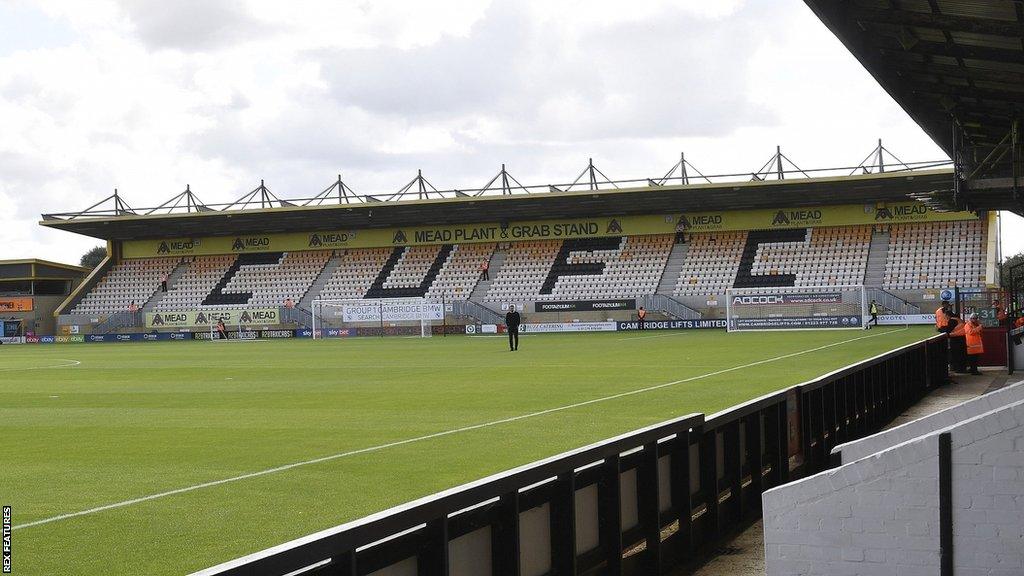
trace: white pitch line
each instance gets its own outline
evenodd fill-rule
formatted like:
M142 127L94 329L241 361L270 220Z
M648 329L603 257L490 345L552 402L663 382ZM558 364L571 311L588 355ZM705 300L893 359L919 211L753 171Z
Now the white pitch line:
M19 367L12 367L0 368L0 372L13 371L36 370L53 369L71 367L77 366L81 364L81 361L66 359L54 359L64 362L70 362L66 364L46 366L26 367L17 368Z
M384 450L390 448L518 421L617 399L641 394L684 383L690 382L822 350L860 340L907 330L909 328L905 327L900 329L886 331L841 341L821 346L682 379L576 403L492 421L429 434L392 442L283 465L267 469L185 487L74 512L37 520L13 526L13 530L17 530L88 515L216 486L352 456Z

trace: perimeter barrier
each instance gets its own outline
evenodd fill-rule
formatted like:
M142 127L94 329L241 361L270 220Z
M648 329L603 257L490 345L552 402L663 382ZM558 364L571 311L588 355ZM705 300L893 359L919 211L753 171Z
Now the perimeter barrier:
M592 574L631 575L664 574L681 565L713 554L724 539L760 516L762 491L828 468L832 447L876 432L929 391L947 382L945 335L937 335L709 416L693 414L644 428L457 487L201 571L200 576L282 575L354 576L380 572L384 574L530 576Z

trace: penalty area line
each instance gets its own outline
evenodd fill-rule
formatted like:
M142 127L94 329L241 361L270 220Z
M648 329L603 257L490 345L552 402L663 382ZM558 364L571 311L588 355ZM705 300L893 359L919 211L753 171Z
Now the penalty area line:
M13 526L13 531L89 515L208 488L282 472L293 469L424 441L528 419L645 393L778 361L826 349L857 341L908 330L904 328L875 333L731 367L686 378L557 407L550 408L506 418L457 428L363 448L292 463L222 479L206 482L87 509L32 521Z

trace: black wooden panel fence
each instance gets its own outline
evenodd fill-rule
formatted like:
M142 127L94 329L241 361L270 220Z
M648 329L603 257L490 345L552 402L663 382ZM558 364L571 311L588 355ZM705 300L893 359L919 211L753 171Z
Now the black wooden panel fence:
M512 576L599 574L614 575L661 574L712 550L731 531L760 516L761 492L790 480L826 469L833 446L876 432L924 394L946 381L946 339L941 335L887 353L710 416L694 413L482 479L196 573L203 576L273 575L359 576L403 562L415 562L418 575L447 576L454 558L450 557L451 541L484 529L487 544L469 559L472 573ZM525 524L529 512L546 512L545 530ZM598 541L581 551L577 532L595 533ZM596 487L597 506L580 506L585 492ZM624 527L623 510L634 512L636 522ZM523 570L525 560L530 560L531 574Z

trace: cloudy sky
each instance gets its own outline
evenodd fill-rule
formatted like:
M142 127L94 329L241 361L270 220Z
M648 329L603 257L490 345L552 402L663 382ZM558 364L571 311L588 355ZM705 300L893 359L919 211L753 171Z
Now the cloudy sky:
M682 152L705 174L755 171L771 156L777 143L802 168L856 165L880 139L904 161L940 160L945 156L899 108L799 0L689 0L629 2L606 0L259 1L255 0L0 0L0 206L0 258L38 257L74 263L96 240L40 228L38 214L85 208L118 188L133 206L154 206L189 186L207 203L230 202L265 179L275 194L306 198L328 186L338 173L359 193L393 193L420 170L438 188L474 188L487 182L503 162L521 183L567 182L577 175L590 157L612 179L663 175ZM1004 220L1004 252L1024 251L1021 220Z

